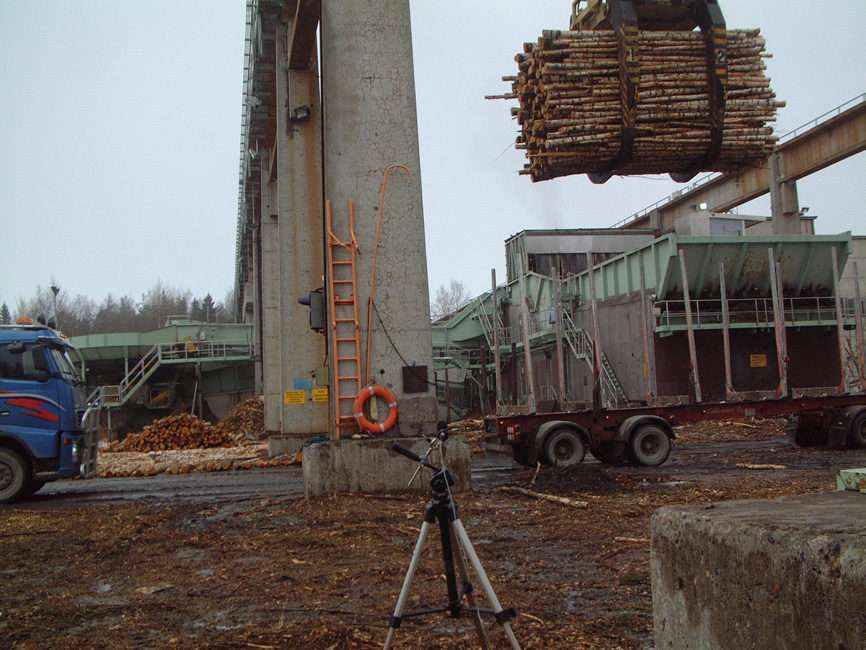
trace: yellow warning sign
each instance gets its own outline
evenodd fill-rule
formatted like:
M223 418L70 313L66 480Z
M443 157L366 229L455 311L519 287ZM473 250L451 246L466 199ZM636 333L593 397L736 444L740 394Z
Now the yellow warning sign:
M313 388L312 391L312 398L313 402L328 402L328 388Z
M752 368L760 368L767 367L767 354L750 354L750 364Z
M306 391L302 390L286 390L284 396L284 401L286 405L302 405L306 403Z

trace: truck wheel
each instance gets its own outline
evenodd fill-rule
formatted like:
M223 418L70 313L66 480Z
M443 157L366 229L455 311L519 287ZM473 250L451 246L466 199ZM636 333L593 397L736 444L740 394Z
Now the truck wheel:
M829 442L828 430L824 426L820 416L805 414L791 416L786 426L786 440L792 440L798 446L803 447L826 446Z
M560 428L553 431L546 437L543 446L541 460L544 465L565 467L579 464L583 461L585 454L585 444L580 435L570 429Z
M638 466L658 466L664 463L670 454L671 446L670 440L666 432L658 426L653 424L645 424L634 431L626 447L626 457L631 464Z
M535 462L537 458L537 452L526 445L514 445L512 448L513 457L515 462L524 467L535 467Z
M45 481L40 481L32 480L28 491L28 495L33 495L44 487L46 483Z
M590 453L601 462L607 464L618 464L623 462L626 458L625 449L622 443L601 442L595 447L590 449Z
M853 422L848 437L848 446L853 449L866 449L866 411L858 415Z
M0 503L11 503L28 494L30 487L30 476L28 466L18 453L8 449L0 449Z

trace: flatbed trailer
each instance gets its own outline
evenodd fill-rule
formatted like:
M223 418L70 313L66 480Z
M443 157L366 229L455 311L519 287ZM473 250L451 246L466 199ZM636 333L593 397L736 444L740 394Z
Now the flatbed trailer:
M762 418L789 416L788 430L794 442L802 446L822 444L866 449L866 394L844 395L656 406L644 406L610 409L488 416L485 421L488 443L510 447L517 462L526 466L535 466L537 462L551 466L568 466L582 462L587 451L602 462L616 463L624 460L638 466L659 466L668 459L675 434L675 426L690 422L756 417Z

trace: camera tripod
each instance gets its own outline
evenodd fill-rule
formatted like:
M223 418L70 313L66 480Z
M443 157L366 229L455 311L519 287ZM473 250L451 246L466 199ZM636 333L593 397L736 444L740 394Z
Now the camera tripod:
M433 472L430 482L433 498L426 509L422 526L395 610L389 621L389 629L383 650L390 650L395 632L406 618L445 612L453 618L459 618L464 611L471 616L483 650L490 650L491 646L481 615L492 615L497 623L501 624L513 650L520 650L520 646L508 622L516 615L513 608L503 609L490 583L459 517L456 503L451 497L450 488L455 482L445 466L443 448L448 433L441 430L430 442L430 448L425 456L421 457L398 443L392 444L392 449L418 463ZM435 521L439 524L448 598L447 607L403 613L414 576L417 570L430 527ZM467 558L471 565L493 610L477 607L473 586L466 565ZM441 467L434 466L426 458L435 448L440 451ZM458 573L461 583L459 590L457 581ZM462 604L465 597L468 606Z

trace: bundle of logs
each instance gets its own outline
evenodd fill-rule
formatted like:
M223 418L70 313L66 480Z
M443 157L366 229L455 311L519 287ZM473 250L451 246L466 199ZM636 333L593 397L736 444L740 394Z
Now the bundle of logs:
M129 434L122 442L114 442L107 451L135 451L140 452L161 451L175 449L199 449L233 444L233 437L220 425L213 425L192 415L182 413L165 417L143 428L142 431Z
M219 423L226 432L239 438L248 436L252 438L260 438L264 433L264 405L262 399L258 397L252 397L242 402L233 408Z
M526 43L523 54L516 55L520 74L502 79L512 82L512 93L491 98L518 99L520 106L511 110L521 126L516 148L525 149L529 161L521 172L537 181L568 175L608 170L618 158L622 142L622 113L617 39L613 31L544 31L537 44ZM707 58L703 35L699 32L642 32L639 37L640 72L636 106L636 130L632 159L614 172L621 175L663 173L681 170L702 162L711 142ZM700 171L735 172L764 161L772 151L776 138L769 124L775 120L777 108L785 104L777 101L764 71L765 43L758 30L733 30L728 32L728 90L724 121L724 137L720 156L713 168Z

